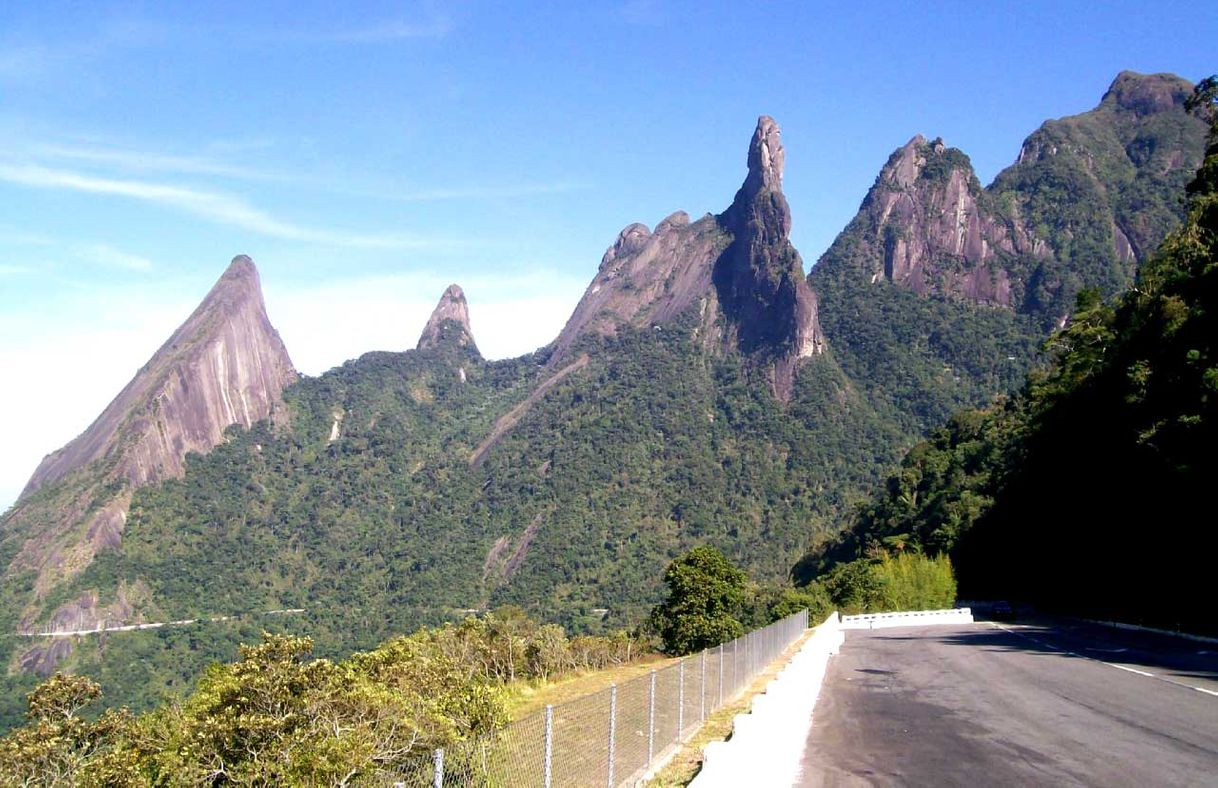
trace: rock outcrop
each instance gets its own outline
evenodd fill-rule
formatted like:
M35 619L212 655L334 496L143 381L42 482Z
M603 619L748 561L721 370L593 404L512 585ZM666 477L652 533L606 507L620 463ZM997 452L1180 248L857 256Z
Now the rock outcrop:
M221 440L224 429L233 424L250 425L267 416L281 399L282 389L296 377L284 345L267 318L257 270L249 256L238 255L192 315L177 330L84 433L43 460L24 489L22 497L98 460L114 460L113 474L126 480L133 488L181 474L186 453L205 452Z
M789 398L797 360L822 352L825 343L818 323L816 297L806 282L800 257L789 241L791 214L781 187L785 155L778 126L771 117L760 117L748 152L748 174L732 205L723 214L706 216L694 222L680 210L664 219L652 230L639 223L628 225L604 254L598 272L555 343L550 364L558 367L581 337L592 332L610 336L621 325L645 326L666 323L696 306L700 316L699 333L708 349L742 351L768 370L775 395L784 400Z
M232 425L249 426L272 415L281 404L283 389L297 377L287 352L266 314L257 271L249 256L237 256L191 316L171 336L84 433L44 459L0 527L5 541L14 540L21 545L4 575L35 571L34 594L22 617L22 627L33 627L46 613L38 603L59 584L79 573L99 550L118 546L134 489L183 474L187 453L206 453L223 440L225 430ZM97 612L83 609L78 599L72 611L52 611L50 620L55 623L67 615L86 618Z
M987 208L984 193L965 154L946 146L940 138L930 142L918 134L895 152L882 169L860 210L871 241L876 247L877 264L874 273L923 295L935 294L960 297L980 303L1011 306L1011 284L1007 270L994 264L997 253L1031 252L1026 236Z
M446 289L432 313L422 333L417 345L417 349L434 349L446 343L454 343L460 347L467 348L476 354L477 350L470 326L468 305L463 291L457 284L452 284Z
M894 283L920 294L996 306L1033 314L1047 326L1064 319L1079 288L1094 285L1110 296L1131 285L1137 264L1180 219L1179 193L1201 160L1205 124L1185 112L1183 105L1192 85L1174 75L1121 72L1094 110L1045 123L1024 141L1016 161L983 190L965 153L918 135L893 153L865 198L855 219L814 270L811 279L846 275L862 281Z
M817 300L805 277L801 257L789 241L791 213L781 186L785 156L778 125L768 116L760 117L748 153L748 175L731 206L718 219L734 239L715 265L714 280L723 310L740 350L748 354L761 354L771 367L773 389L780 400L787 401L792 391L795 360L822 353L825 342L819 325Z

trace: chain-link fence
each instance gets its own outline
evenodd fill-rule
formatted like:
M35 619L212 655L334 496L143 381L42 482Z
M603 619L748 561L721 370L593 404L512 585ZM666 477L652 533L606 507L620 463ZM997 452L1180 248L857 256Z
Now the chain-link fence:
M644 676L520 719L485 737L456 743L398 775L393 784L411 788L430 786L545 786L632 786L682 741L693 735L711 713L737 696L745 687L808 628L807 610L800 612L732 641L684 658L678 662Z

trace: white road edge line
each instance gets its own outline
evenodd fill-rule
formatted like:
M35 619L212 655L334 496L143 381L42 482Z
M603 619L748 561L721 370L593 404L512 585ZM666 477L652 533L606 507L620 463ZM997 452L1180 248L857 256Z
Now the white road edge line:
M1093 661L1108 666L1184 688L1189 688L1218 698L1218 691L1189 685L1161 676L1122 665L1107 662L1082 654L1067 650L1055 645L1038 639L1012 628L1004 626L995 622L986 622L992 627L1026 639L1046 647L1054 649L1060 653Z

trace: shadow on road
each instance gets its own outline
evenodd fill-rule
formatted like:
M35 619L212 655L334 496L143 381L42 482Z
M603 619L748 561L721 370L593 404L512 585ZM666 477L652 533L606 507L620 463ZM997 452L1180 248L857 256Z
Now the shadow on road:
M1042 622L1035 623L987 625L985 621L966 629L956 628L935 633L924 630L915 635L874 631L872 637L894 640L922 640L933 638L944 644L1000 651L1017 651L1050 654L1072 658L1085 658L1123 666L1129 666L1155 673L1168 673L1178 677L1218 682L1218 649L1207 644L1154 633L1132 632L1073 622Z

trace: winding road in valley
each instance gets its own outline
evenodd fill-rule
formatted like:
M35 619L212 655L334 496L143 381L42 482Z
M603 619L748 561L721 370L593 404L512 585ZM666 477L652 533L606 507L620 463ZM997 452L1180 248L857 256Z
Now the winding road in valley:
M1015 785L1092 785L1115 786L1218 785L1218 644L1074 622L1047 620L1034 623L979 622L969 625L850 631L840 654L831 661L804 754L801 786L901 785L950 786Z

